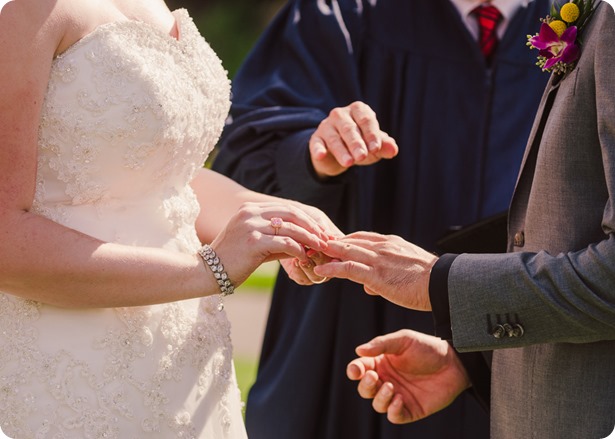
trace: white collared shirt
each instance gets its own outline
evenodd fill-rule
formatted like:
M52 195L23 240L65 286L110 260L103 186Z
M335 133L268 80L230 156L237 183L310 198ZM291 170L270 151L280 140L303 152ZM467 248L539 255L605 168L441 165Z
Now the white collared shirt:
M503 36L510 21L520 7L526 7L532 0L491 0L491 4L499 9L503 17L497 29L499 39ZM476 18L471 15L472 10L486 1L484 0L450 0L453 5L457 8L464 23L473 37L478 41L478 24Z

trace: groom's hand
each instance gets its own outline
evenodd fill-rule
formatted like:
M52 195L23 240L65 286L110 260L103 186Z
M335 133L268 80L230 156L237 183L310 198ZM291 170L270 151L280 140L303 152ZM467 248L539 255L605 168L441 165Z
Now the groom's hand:
M453 348L446 342L438 338L410 330L403 330L378 337L359 347L355 350L360 357L347 365L347 377L358 382L358 392L364 399L372 399L372 405L377 413L386 413L390 422L397 424L413 422L426 417L446 407L463 391L471 385L466 371Z
M327 118L322 121L310 139L309 146L311 161L315 171L319 177L324 178L338 175L355 165L369 165L377 162L382 159L389 159L397 155L398 147L394 139L380 129L376 115L369 106L361 102L355 102L345 107L339 107L332 110Z
M412 309L426 311L431 310L428 287L431 269L438 257L394 235L384 235L368 232L356 232L340 239L328 241L325 253L334 259L330 262L314 267L314 273L322 277L334 277L348 279L364 285L364 289L368 294L379 295L396 304Z

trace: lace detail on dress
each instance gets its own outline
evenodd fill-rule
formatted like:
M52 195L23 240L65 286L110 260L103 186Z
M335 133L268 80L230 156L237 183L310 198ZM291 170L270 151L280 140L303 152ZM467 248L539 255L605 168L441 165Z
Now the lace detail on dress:
M54 60L40 124L38 173L33 211L59 223L107 241L164 248L193 253L200 246L194 224L200 208L189 183L219 138L229 106L230 84L218 58L200 35L185 10L174 11L182 35L178 41L143 22L125 21L102 25ZM64 310L0 293L0 421L6 434L18 439L155 438L246 437L241 417L239 393L233 375L229 323L224 312L217 311L218 297L145 307L84 310Z
M166 352L161 356L150 377L143 377L137 368L138 362L148 358L153 345L154 336L150 327L152 315L148 308L125 308L113 310L122 325L108 331L93 343L93 349L104 351L104 361L101 374L93 372L86 362L77 360L68 350L61 350L53 354L45 354L38 347L38 334L32 325L39 317L41 304L0 294L0 317L11 325L4 327L5 343L0 346L0 364L7 365L17 359L21 365L10 374L3 372L0 381L0 409L3 413L2 425L5 432L19 438L73 437L71 432L82 431L83 438L124 438L116 422L120 418L140 423L143 432L159 434L167 428L174 432L178 438L197 438L189 411L174 412L167 407L172 397L166 389L173 389L173 383L195 378L193 372L184 377L186 371L196 371L197 396L212 398L223 407L227 405L229 396L236 396L236 389L228 384L232 373L229 323L215 307L215 301L210 298L202 301L196 325L194 315L187 314L180 304L166 304L161 315L159 332L165 340ZM55 400L56 409L46 413L48 417L35 432L23 420L35 414L37 395L29 392L22 393L34 379L44 384ZM137 420L135 414L139 409L127 395L131 387L143 395L141 403L148 409L149 416ZM230 417L228 412L220 419L226 432L230 426Z
M53 200L55 205L98 204L133 196L136 192L129 190L136 171L146 174L140 179L149 185L136 187L142 194L155 194L170 183L178 187L191 179L217 141L229 108L230 84L217 56L199 35L184 10L175 12L180 24L181 37L179 41L142 22L125 21L103 24L55 59L40 124L40 154L39 181L57 180L57 189L63 189L65 200ZM46 192L38 191L35 205L39 209L50 201L45 198ZM115 173L108 173L111 165Z

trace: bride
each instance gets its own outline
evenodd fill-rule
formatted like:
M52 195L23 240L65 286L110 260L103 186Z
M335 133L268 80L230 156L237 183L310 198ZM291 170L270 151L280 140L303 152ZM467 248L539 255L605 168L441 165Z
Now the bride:
M234 377L229 326L220 300L264 261L289 257L308 263L306 248L323 250L336 229L320 210L252 192L201 166L217 140L229 107L230 84L217 56L204 41L185 10L170 12L162 0L0 0L0 285L0 427L11 438L245 438L239 394Z

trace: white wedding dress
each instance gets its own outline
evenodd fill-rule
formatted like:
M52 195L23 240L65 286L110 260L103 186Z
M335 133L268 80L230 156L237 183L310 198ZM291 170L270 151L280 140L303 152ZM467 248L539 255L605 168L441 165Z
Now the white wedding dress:
M174 11L180 32L178 40L143 22L123 21L101 25L54 60L40 124L38 169L34 211L61 224L108 242L161 248L194 254L200 246L194 226L199 207L188 184L217 141L229 108L230 84L217 56L205 42L185 10ZM0 293L0 426L6 435L19 439L111 438L128 439L159 438L245 438L240 397L233 370L230 326L224 311L218 309L219 297L135 308L78 310L62 309Z

